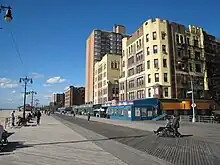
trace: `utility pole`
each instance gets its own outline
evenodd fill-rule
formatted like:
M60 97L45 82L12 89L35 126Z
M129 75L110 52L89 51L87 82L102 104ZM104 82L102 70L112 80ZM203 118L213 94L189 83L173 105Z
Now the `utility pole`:
M26 106L26 102L27 88L27 84L30 83L32 84L33 82L32 78L28 78L27 76L24 78L20 78L20 81L18 82L22 83L23 81L24 85L24 96L23 107L24 105L23 110L23 117L25 120L25 114Z
M32 91L27 92L27 94L31 94L31 113L33 111L34 101L34 96L35 94L36 96L37 92L32 90Z

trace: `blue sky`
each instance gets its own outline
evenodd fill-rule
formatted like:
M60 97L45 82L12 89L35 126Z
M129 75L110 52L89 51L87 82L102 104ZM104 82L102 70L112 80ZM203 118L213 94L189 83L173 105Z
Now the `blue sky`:
M200 26L213 35L220 37L219 26L220 28L219 8L220 2L217 0L211 0L207 1L203 0L186 0L181 2L174 0L159 1L135 0L113 0L109 1L93 0L76 1L72 0L40 0L36 1L32 0L0 0L1 4L10 4L13 8L13 15L14 19L10 24L4 22L2 13L0 20L0 26L4 28L0 33L0 104L0 108L8 108L15 107L22 104L22 94L23 86L18 83L19 78L27 75L33 78L34 83L28 86L28 90L34 90L38 92L37 98L40 100L41 104L47 104L53 92L62 92L66 86L73 85L84 85L85 81L85 42L93 28L111 30L114 24L121 24L126 26L129 34L133 32L147 19L157 17L186 25L191 24ZM12 39L11 33L15 35L16 45L19 49L22 58L23 64L20 59ZM27 101L30 102L30 97Z

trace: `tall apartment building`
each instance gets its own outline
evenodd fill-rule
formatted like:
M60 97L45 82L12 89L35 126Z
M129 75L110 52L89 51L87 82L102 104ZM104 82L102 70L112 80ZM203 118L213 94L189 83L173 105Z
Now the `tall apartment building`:
M108 102L106 101L118 100L119 98L119 85L118 81L120 74L120 61L121 55L113 54L106 54L102 59L101 61L95 63L94 85L94 104L100 104Z
M113 28L113 32L110 32L102 30L93 30L93 31L88 38L86 42L86 75L85 96L85 101L86 103L93 102L94 98L94 67L96 62L101 60L104 55L108 53L113 54L121 55L122 53L122 39L125 34L125 27L120 25L115 25Z
M63 92L62 94L57 93L55 94L53 94L53 103L60 106L60 107L64 107L65 100L65 96Z
M191 90L191 80L194 85L194 98L201 99L205 97L205 94L208 89L207 74L205 58L204 43L204 33L203 29L198 27L189 25L189 27L187 30L183 25L172 23L170 25L171 34L170 38L171 42L170 47L172 48L172 52L170 53L171 57L171 61L172 68L171 72L172 78L171 76L172 82L172 98L186 98L191 96L187 95L187 91Z
M208 85L209 90L208 97L216 100L220 100L220 40L217 40L215 37L204 32L204 45L206 64L208 81L209 87Z
M129 100L154 97L161 98L184 98L191 97L186 93L191 90L191 81L194 85L194 92L195 98L201 99L206 97L206 93L210 93L209 90L212 83L220 83L219 75L217 73L220 68L214 70L214 67L210 67L218 56L220 51L219 42L208 34L201 28L189 25L188 29L182 25L175 23L170 23L166 20L162 20L156 17L155 21L151 19L143 23L141 27L130 37L124 38L122 42L123 52L121 60L119 86L120 91L119 100ZM210 57L216 56L211 60L209 60L209 66L206 58L207 58L211 51ZM218 78L212 78L211 74L215 72ZM220 64L220 60L217 60L216 65Z
M74 105L80 105L85 103L84 99L85 97L85 88L83 87L78 87L70 86L66 89L65 94L65 107L72 107Z
M120 100L131 100L144 98L151 97L160 97L171 98L171 83L170 74L171 66L170 68L169 43L169 25L168 21L164 20L156 19L156 21L150 20L146 21L132 36L128 38L124 38L122 42L123 48L123 54L121 60L121 73L119 81L120 95Z

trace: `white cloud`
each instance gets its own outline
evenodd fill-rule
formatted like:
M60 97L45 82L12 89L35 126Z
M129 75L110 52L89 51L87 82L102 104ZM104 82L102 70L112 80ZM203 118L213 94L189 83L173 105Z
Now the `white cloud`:
M44 87L48 87L52 85L49 84L43 84Z
M13 94L17 92L15 91L14 89L12 92Z
M45 75L34 72L33 74L32 72L32 77L35 78L35 79L45 77L43 76Z
M0 78L0 88L14 88L18 87L18 83L17 82L7 78Z
M61 83L66 81L66 79L62 79L61 77L57 76L58 77L53 77L48 79L46 82L46 84L54 84Z

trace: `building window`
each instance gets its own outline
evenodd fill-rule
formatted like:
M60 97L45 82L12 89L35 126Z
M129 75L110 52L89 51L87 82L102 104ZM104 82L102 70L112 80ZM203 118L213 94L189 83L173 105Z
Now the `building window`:
M163 59L163 67L166 68L167 68L167 59Z
M154 45L153 48L153 53L156 54L158 53L158 50L157 45Z
M191 58L191 51L189 49L188 52L189 58Z
M125 54L125 50L122 51L122 56L126 55Z
M168 97L168 88L164 88L164 96L167 97Z
M165 40L166 34L165 32L161 32L162 40Z
M135 87L135 83L134 80L132 80L128 82L128 87L130 88L134 88Z
M146 34L146 42L150 41L149 40L149 34Z
M103 86L107 85L106 84L106 80L103 81Z
M120 101L124 101L125 99L125 95L124 94L120 94Z
M144 85L144 77L141 77L137 78L137 82L136 80L137 84L137 87Z
M186 42L187 40L187 45L190 45L190 40L187 36Z
M194 45L195 47L199 47L199 41L196 39L194 39Z
M106 72L104 72L104 77L106 77Z
M134 75L134 68L132 68L128 70L128 76L130 76Z
M184 36L180 35L180 43L184 43L183 37Z
M195 51L195 58L196 60L200 60L200 52Z
M134 100L135 99L134 94L134 92L129 92L129 100Z
M157 37L156 32L153 32L153 40L156 40Z
M166 45L162 45L162 51L165 55L166 53Z
M139 39L139 48L143 47L142 46L142 41L143 40Z
M147 63L147 69L150 69L150 60L148 60Z
M196 72L202 73L201 72L201 65L199 64L195 64L195 66Z
M148 91L148 97L151 97L151 88L149 88Z
M140 90L138 91L137 92L137 99L141 99L145 97L145 91L144 90Z
M151 83L151 76L152 75L148 74L148 83Z
M167 73L164 73L164 82L168 82L168 78Z
M141 52L136 54L136 62L142 61L143 59L143 51L141 51Z
M189 63L189 70L191 73L193 69L192 68L192 63Z
M155 82L159 82L159 73L155 73Z
M176 34L176 42L179 43L179 36L180 35Z
M106 64L104 64L104 69L106 69Z
M122 67L125 67L125 61L122 61Z
M125 88L125 84L124 83L120 83L120 90L124 90Z
M142 73L140 72L144 71L144 69L143 64L141 64L137 66L136 69L136 73Z
M132 65L133 63L134 65L134 56L133 56L129 58L128 61L128 66Z
M158 59L154 59L154 68L158 68Z
M147 47L147 55L150 55L150 49L151 48Z

